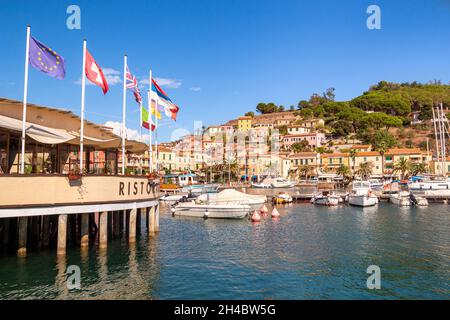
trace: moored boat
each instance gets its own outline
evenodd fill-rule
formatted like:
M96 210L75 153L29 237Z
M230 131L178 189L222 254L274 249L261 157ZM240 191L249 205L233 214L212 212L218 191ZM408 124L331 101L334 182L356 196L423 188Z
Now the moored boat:
M293 198L288 193L284 192L280 192L279 194L274 197L273 201L277 204L291 203L293 202Z
M250 205L240 204L200 204L193 202L179 202L176 206L172 208L172 213L176 216L196 217L201 218L233 219L240 219L244 218L248 215L251 210Z
M311 202L317 205L334 206L338 205L340 197L336 195L329 191L323 191L322 193L314 195L311 200Z
M399 192L391 194L389 199L391 203L401 206L411 206L412 202L411 201L410 192L406 191L399 191Z
M354 181L352 186L352 190L348 197L348 201L350 205L358 206L363 207L373 206L378 204L378 197L372 193L371 187L371 183L367 181Z

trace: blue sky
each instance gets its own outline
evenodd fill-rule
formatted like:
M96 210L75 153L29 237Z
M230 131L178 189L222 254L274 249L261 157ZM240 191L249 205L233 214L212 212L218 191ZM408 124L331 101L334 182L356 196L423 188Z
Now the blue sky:
M346 100L356 96L380 80L425 82L435 79L448 83L450 78L450 0L380 1L351 0L333 1L318 0L300 1L227 0L67 1L12 1L0 0L0 19L2 46L0 53L0 96L22 100L25 41L25 26L30 23L34 37L53 48L65 58L67 66L66 80L59 81L30 68L29 80L29 102L68 109L79 114L81 86L76 83L81 74L83 37L87 39L90 52L103 69L123 70L123 54L127 52L130 70L142 80L152 67L155 76L167 80L164 89L180 108L178 122L164 120L159 132L160 140L168 140L175 129L193 130L193 121L200 120L206 125L223 123L248 111L253 111L258 102L274 102L288 107L316 92L322 93L327 87L336 87L337 100ZM120 121L122 106L122 86L117 82L104 97L99 87L87 86L86 99L87 118L95 122ZM66 7L75 3L81 7L81 30L67 30L66 25ZM366 9L372 3L381 7L382 30L366 29ZM138 108L129 92L128 99L127 127L138 129Z

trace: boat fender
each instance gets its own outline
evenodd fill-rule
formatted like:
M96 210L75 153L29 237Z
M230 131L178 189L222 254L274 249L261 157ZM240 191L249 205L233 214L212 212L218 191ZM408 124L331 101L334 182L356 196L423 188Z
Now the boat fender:
M171 207L171 212L173 216L175 212L175 208L173 207Z
M204 214L203 218L206 219L208 218L209 214L208 210L206 209L205 213Z

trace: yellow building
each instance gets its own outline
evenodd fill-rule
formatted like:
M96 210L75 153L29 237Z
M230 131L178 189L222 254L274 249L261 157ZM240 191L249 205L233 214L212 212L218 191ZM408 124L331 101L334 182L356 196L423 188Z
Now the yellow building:
M385 174L392 174L394 169L395 163L399 160L403 158L409 160L411 164L423 163L427 163L428 156L423 156L423 152L418 148L396 148L388 150L385 154Z
M383 175L382 170L382 158L380 153L375 151L363 151L365 152L360 152L356 153L355 157L350 159L352 172L357 173L359 169L361 164L366 163L371 163L372 165L372 176L379 176L381 177Z
M248 116L238 117L238 130L241 131L245 131L243 132L250 130L252 126L252 117Z
M321 168L323 172L336 172L336 171L339 167L343 165L349 167L350 167L350 158L348 153L325 153L320 155L320 168Z

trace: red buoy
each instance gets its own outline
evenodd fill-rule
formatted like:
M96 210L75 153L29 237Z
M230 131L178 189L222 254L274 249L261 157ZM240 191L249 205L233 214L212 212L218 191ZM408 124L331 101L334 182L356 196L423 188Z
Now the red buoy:
M272 212L271 214L272 218L277 218L281 215L280 214L276 208L277 207L274 207Z
M251 217L252 222L260 222L261 218L257 211L255 210Z

